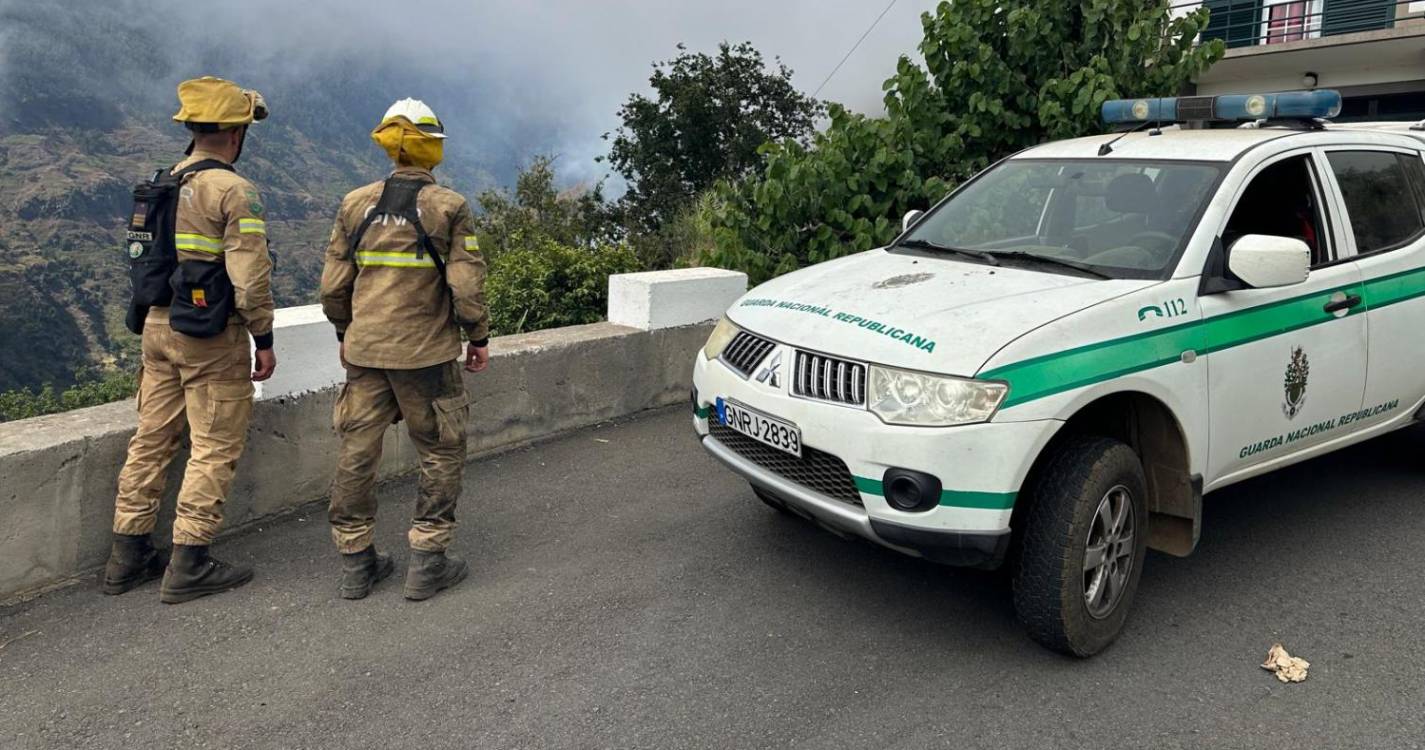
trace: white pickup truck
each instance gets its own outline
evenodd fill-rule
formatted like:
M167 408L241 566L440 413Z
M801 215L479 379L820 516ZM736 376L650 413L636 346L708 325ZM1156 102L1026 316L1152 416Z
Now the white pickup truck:
M949 564L1012 568L1014 604L1031 637L1052 650L1092 656L1117 638L1130 608L1148 548L1187 556L1198 542L1204 493L1418 422L1425 409L1425 129L1408 123L1332 124L1340 95L1320 90L1259 95L1113 101L1104 105L1104 119L1125 132L1044 144L1015 154L968 181L928 212L907 215L904 233L889 246L809 267L757 286L730 308L695 361L694 426L707 450L747 481L766 504L906 553Z

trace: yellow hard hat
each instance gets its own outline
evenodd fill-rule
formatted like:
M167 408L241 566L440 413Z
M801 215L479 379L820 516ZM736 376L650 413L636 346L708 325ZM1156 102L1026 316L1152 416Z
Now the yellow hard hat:
M176 87L181 108L172 120L186 124L190 129L201 131L217 131L249 124L267 117L268 111L263 97L256 91L243 89L233 82L210 76L183 81Z

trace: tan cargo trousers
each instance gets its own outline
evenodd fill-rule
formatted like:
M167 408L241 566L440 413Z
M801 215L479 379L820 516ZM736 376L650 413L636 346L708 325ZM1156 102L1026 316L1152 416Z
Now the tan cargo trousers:
M146 320L142 339L142 365L137 402L140 423L129 444L126 462L119 477L113 530L119 534L142 535L154 531L168 466L180 447L185 422L189 430L192 447L177 501L177 516L173 529L174 544L203 545L211 544L222 522L222 507L234 475L235 465L243 451L252 407L251 357L248 333L240 323L231 323L222 334L205 340L174 332L169 326L166 310L153 310Z
M362 551L371 545L377 507L372 489L382 453L382 441L387 427L402 417L420 458L420 473L414 519L408 537L411 548L439 553L449 547L455 526L455 510L461 489L466 450L466 428L470 409L458 360L415 370L374 369L348 365L346 381L334 409L334 426L341 440L337 471L332 485L329 518L338 549L343 555Z

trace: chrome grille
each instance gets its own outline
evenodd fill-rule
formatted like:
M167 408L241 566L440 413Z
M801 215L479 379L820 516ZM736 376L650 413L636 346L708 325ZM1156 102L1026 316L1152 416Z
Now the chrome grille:
M863 406L866 402L866 382L867 370L864 364L834 358L823 355L797 351L795 358L794 376L792 386L794 395L848 405Z
M748 332L744 331L738 333L722 352L720 359L730 367L746 376L750 376L755 367L775 348L775 343Z
M847 465L834 455L803 445L801 458L776 449L735 431L712 418L709 422L710 435L719 442L742 457L792 482L839 501L858 506L863 504Z

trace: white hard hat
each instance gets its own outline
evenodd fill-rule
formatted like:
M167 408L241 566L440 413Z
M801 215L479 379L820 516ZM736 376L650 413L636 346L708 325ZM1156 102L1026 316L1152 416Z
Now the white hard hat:
M383 118L383 122L399 116L404 118L424 132L435 138L447 138L443 131L443 125L431 108L422 101L412 98L407 98L395 102L386 112Z

